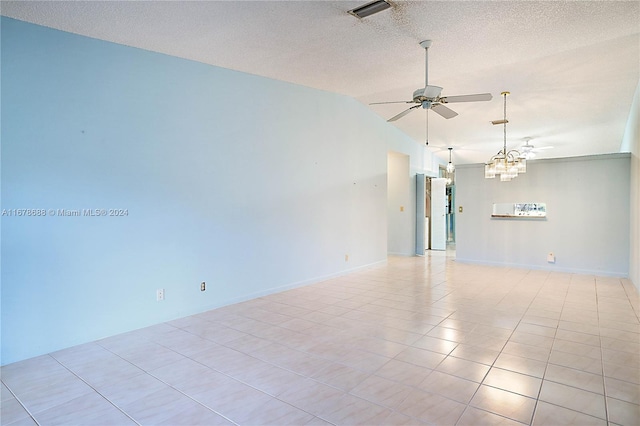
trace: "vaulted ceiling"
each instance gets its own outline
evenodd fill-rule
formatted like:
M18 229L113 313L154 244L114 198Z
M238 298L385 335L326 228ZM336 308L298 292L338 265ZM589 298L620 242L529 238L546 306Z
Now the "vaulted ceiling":
M454 159L458 164L484 162L502 147L503 128L490 123L503 118L503 91L512 92L507 101L508 148L519 148L528 137L536 148L551 147L537 152L537 159L619 152L640 72L640 1L392 1L392 8L360 20L346 12L368 1L234 1L1 1L2 15L78 34L351 96L387 120L411 105L403 104L368 105L373 102L411 100L413 91L425 85L425 54L418 42L428 39L434 41L429 51L429 84L443 87L442 96L490 92L494 99L488 102L448 104L460 115L447 120L431 111L427 115L429 148L443 159L448 155L447 147L453 147ZM392 124L420 143L425 144L427 111L418 109ZM240 114L251 105L240 99L235 106Z

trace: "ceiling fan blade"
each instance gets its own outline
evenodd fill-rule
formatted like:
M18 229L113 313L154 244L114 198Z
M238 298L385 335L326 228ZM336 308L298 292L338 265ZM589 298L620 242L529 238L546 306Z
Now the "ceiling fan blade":
M406 103L413 103L413 101L391 101L387 102L379 102L369 103L369 105L389 104Z
M458 113L443 105L438 103L434 103L431 107L432 110L446 119L449 119L454 117L458 115Z
M492 99L492 95L489 93L482 94L463 95L453 96L448 96L440 98L440 102L444 103L465 102L488 101Z
M413 109L421 107L421 105L420 104L411 107L406 110L387 120L388 122L392 122L397 120L403 117L413 110Z

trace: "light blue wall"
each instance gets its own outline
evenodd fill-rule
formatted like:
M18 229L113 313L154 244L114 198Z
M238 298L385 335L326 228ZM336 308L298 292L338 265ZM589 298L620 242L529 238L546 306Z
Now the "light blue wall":
M608 155L529 161L526 173L509 182L500 182L499 178L484 179L484 165L457 166L456 171L456 205L463 208L463 213L456 213L456 258L460 261L561 271L627 277L629 272L630 214L629 196L630 186L630 154L612 154ZM528 203L547 203L547 216L546 220L491 219L492 203ZM547 255L550 251L556 255L556 263L547 263Z
M128 209L128 217L2 217L2 364L317 280L386 260L387 248L387 199L386 176L388 146L411 152L415 143L351 98L87 38L2 17L2 209ZM166 301L155 302L158 288L165 288ZM200 281L207 281L207 292L199 292Z

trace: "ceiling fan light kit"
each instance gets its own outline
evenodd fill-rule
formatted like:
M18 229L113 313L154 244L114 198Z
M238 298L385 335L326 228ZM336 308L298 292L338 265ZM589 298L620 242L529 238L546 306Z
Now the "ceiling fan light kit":
M446 96L440 96L443 88L438 86L429 85L428 72L428 51L432 43L431 39L420 42L420 46L425 49L425 86L414 91L411 100L406 101L376 102L369 104L371 105L401 103L416 104L403 111L387 120L389 122L395 121L405 116L415 109L422 108L426 110L427 130L426 144L428 145L428 109L432 110L446 119L453 118L459 114L443 104L465 102L488 101L492 99L492 95L488 93L468 95Z
M516 177L521 173L526 173L526 157L516 150L507 151L507 146L506 125L508 121L506 117L506 99L510 92L505 91L500 94L504 97L504 119L500 120L492 121L492 124L503 124L503 148L485 164L485 178L495 178L496 175L500 175L500 181L509 181Z
M356 17L361 19L374 14L385 10L391 7L391 5L388 1L382 0L376 0L369 3L363 5L354 9L348 11L348 13Z

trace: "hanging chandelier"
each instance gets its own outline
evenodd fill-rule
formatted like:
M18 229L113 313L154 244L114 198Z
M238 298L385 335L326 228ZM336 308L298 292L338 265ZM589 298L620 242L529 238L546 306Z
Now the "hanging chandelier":
M519 151L515 150L507 151L507 145L506 126L508 122L506 115L506 97L511 93L506 91L501 93L504 98L504 120L492 121L492 124L503 124L504 143L502 149L485 164L485 178L493 178L500 174L500 181L509 181L518 176L518 173L526 173L526 158Z

